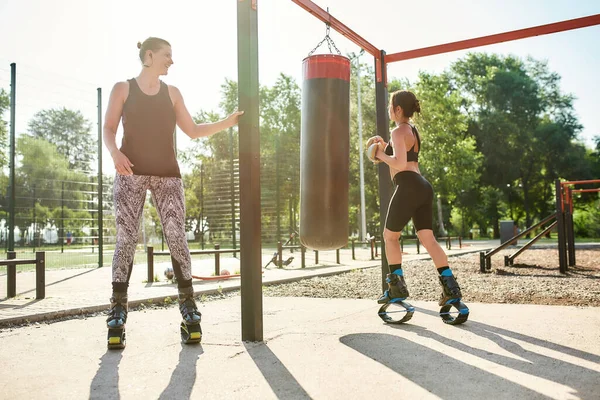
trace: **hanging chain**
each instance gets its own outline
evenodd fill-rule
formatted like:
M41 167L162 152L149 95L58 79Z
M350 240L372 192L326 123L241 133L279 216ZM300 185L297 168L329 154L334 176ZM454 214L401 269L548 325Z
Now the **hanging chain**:
M325 42L327 42L327 43L330 53L333 53L332 49L332 45L333 47L340 56L342 54L341 53L329 35L330 31L330 24L326 23L326 34L324 39L316 45L316 46L309 54L310 57L317 49L319 47Z

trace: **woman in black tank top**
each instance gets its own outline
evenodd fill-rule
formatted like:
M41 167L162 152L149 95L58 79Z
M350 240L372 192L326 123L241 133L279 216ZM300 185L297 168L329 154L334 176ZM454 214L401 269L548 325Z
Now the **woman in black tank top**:
M401 232L412 218L419 239L430 255L439 274L443 290L440 305L444 305L449 301L455 301L461 297L460 289L448 265L448 258L433 234L433 190L431 184L419 173L418 158L421 147L421 141L419 133L415 126L410 124L410 119L415 112L420 112L419 101L413 93L408 91L397 91L390 95L389 117L398 125L391 133L390 141L386 146L384 151L378 150L374 157L388 164L395 186L395 190L390 200L383 234L389 270L387 280L389 287L377 302L384 304L395 299L405 299L409 294L402 268L402 254L399 240ZM375 141L385 144L379 136Z
M182 336L187 335L186 343L201 340L200 315L194 303L191 270L191 259L187 243L185 228L185 203L183 186L174 148L174 134L176 125L191 138L206 137L236 125L242 112L235 112L225 119L215 123L196 124L187 109L180 92L176 87L166 84L159 79L161 75L166 75L173 64L171 45L162 39L152 37L138 44L140 60L143 66L141 73L135 78L115 84L110 95L103 131L104 142L112 157L117 174L114 185L114 199L117 235L113 261L111 310L107 323L109 330L108 347L124 348L124 326L127 316L127 290L137 243L139 225L147 190L151 190L171 255L174 276L178 284L180 309L183 319ZM117 147L115 137L120 121L123 125L123 139L121 147Z

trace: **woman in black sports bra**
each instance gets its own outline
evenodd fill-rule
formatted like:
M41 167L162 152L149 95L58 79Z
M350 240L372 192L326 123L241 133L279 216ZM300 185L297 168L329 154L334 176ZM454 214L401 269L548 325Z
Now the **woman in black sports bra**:
M421 141L417 128L410 124L410 119L415 112L420 112L420 102L412 92L403 90L391 93L389 108L389 116L397 125L390 135L390 142L386 144L380 136L374 140L385 145L385 151L378 150L374 157L384 162L390 167L390 175L396 187L390 201L383 234L389 271L387 278L389 288L377 301L383 304L395 299L404 299L409 295L402 271L402 254L399 240L402 230L412 218L419 239L430 255L437 269L443 290L440 305L444 305L449 301L462 298L461 291L448 265L448 258L434 236L432 228L433 202L433 190L431 185L419 172L418 158L421 147Z

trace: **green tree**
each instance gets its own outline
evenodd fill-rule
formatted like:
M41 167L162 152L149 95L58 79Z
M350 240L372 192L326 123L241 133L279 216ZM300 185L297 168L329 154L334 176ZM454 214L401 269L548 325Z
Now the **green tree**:
M36 113L29 123L29 132L32 136L43 139L55 145L59 153L65 156L69 164L69 168L88 173L92 170L92 162L95 158L97 142L95 137L91 134L92 124L85 118L81 112L68 109L63 107L62 109L49 109L40 111Z
M21 135L17 140L17 147L20 164L16 174L16 216L17 224L24 230L28 230L34 221L34 208L36 227L42 227L47 224L71 230L76 236L80 234L83 227L92 225L90 212L85 210L91 199L86 186L88 179L85 174L70 169L67 159L59 153L55 145L44 140L26 135Z
M582 146L576 142L576 134L581 128L573 112L572 96L562 94L559 87L560 77L549 71L546 64L530 59L523 61L515 57L480 53L473 53L453 64L450 70L454 85L462 92L465 99L463 106L469 118L468 133L476 139L477 148L485 156L480 186L493 188L503 192L510 209L515 198L522 202L526 226L530 225L535 216L544 217L551 199L551 183L556 177L585 173L587 166L580 163L573 164L573 156L581 158ZM497 198L492 196L493 201L488 209L493 215L488 215L494 222L494 235L499 236L497 222L503 210L495 206Z

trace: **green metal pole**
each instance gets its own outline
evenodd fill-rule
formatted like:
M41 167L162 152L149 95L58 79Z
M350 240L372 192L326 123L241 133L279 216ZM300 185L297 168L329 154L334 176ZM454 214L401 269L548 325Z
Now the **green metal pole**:
M204 227L205 229L204 220L204 168L204 164L201 164L200 168L201 168L200 176L201 182L200 184L201 188L200 194L201 210L200 224L201 228L201 249L203 250L205 249L204 236Z
M99 255L98 264L99 268L103 266L103 201L102 158L103 147L102 144L102 89L97 87L97 92L98 124L97 122L98 128L98 251Z
M8 251L14 251L15 210L15 136L16 114L16 63L11 63L11 83L10 106L10 117L11 121L10 128L10 158L9 163L10 167L9 186L9 218L8 222L9 228L8 247Z
M262 269L261 242L260 161L259 106L258 43L258 29L256 0L239 0L237 4L238 50L238 70L239 110L245 111L239 122L240 220L241 306L242 322L242 341L263 341Z
M35 253L36 247L35 242L36 236L35 238L36 230L36 188L34 184L33 189L33 233L32 237L33 249L33 253Z
M280 157L280 132L276 139L275 169L276 167L276 223L277 241L281 240L281 209L280 188L281 184L280 179L280 163L279 165Z
M388 94L386 84L386 74L385 51L381 51L380 62L375 59L375 67L376 73L379 77L376 83L376 109L377 133L387 142L389 139L389 122L387 108L387 103ZM388 205L391 195L391 185L389 177L389 172L385 163L380 163L378 167L379 183L380 213L380 231L383 232ZM381 264L382 272L382 286L383 290L387 290L386 276L389 271L387 260L385 253L385 246L382 246Z
M60 237L61 249L61 253L65 252L64 251L64 199L64 180L61 184L61 232Z
M237 248L236 238L235 213L235 193L234 170L234 156L233 133L233 128L229 128L230 148L230 184L231 206L231 221L232 241L233 249ZM237 255L234 253L234 257Z

